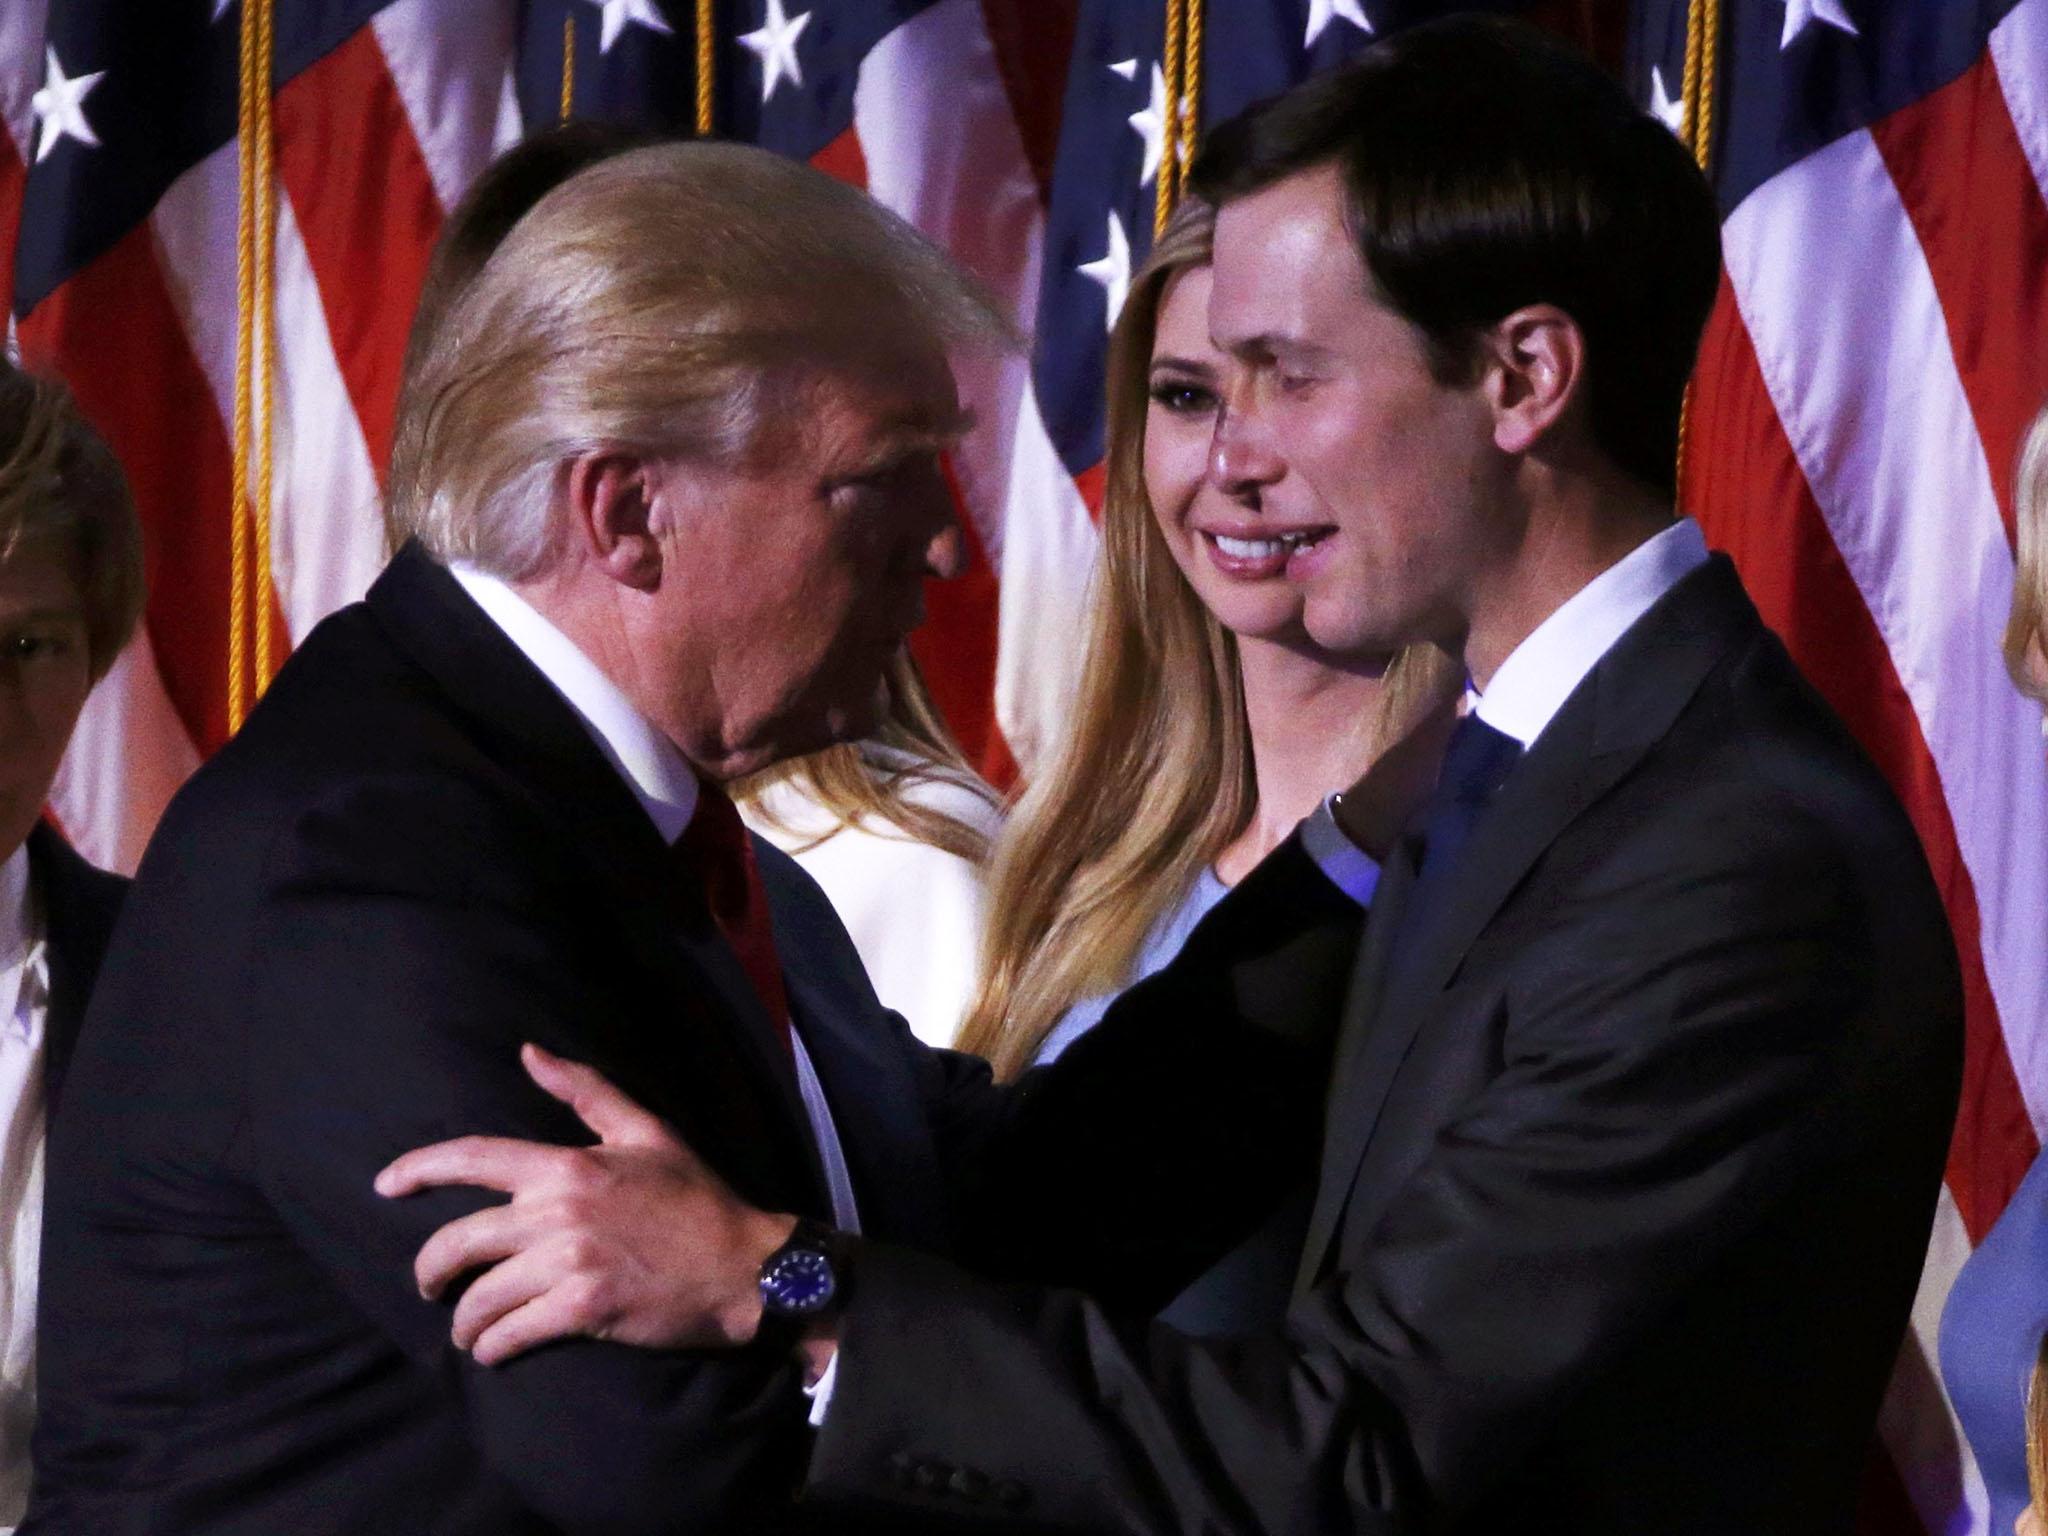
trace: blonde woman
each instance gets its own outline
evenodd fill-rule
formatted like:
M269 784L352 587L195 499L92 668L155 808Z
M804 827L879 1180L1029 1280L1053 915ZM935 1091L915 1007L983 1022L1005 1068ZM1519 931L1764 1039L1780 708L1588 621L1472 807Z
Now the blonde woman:
M2044 1444L2043 1349L2048 1337L2048 1157L2038 1157L2001 1216L1957 1275L1944 1311L1939 1344L1941 1370L1961 1426L1971 1443L1991 1505L1992 1531L2018 1530L2024 1536L2048 1536L2042 1504L2048 1497L2042 1481L2048 1444ZM2003 650L2015 686L2048 709L2048 407L2035 417L2022 451L2016 481L2016 581Z
M1303 630L1301 592L1285 575L1290 553L1271 528L1206 483L1208 447L1226 360L1209 345L1206 319L1213 214L1193 200L1183 203L1133 282L1110 345L1109 456L1098 586L1075 725L1050 768L1020 803L995 856L984 981L960 1041L1009 1077L1052 1057L1098 1020L1116 993L1165 964L1207 910L1329 796L1364 772L1385 722L1421 699L1450 700L1459 679L1452 661L1434 650L1366 663L1321 652Z

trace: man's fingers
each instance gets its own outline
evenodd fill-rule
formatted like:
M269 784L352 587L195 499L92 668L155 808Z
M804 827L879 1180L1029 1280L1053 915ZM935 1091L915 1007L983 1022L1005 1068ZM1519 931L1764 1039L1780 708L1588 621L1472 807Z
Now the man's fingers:
M493 1264L517 1252L531 1233L531 1218L517 1206L494 1206L447 1223L431 1236L415 1258L414 1273L421 1294L429 1299L437 1299L456 1278L482 1265Z
M603 1322L592 1312L587 1291L573 1282L556 1286L495 1320L477 1339L471 1352L480 1365L495 1366L543 1343L576 1336L594 1335Z
M522 1061L530 1077L547 1093L571 1107L588 1127L606 1143L616 1145L678 1145L663 1122L640 1107L593 1068L553 1054L530 1042L522 1048Z
M479 1275L457 1304L450 1331L457 1348L472 1349L481 1335L500 1318L547 1291L561 1276L561 1259L545 1246L516 1253Z
M412 1194L424 1188L453 1185L475 1186L512 1194L523 1184L542 1175L562 1149L504 1138L472 1136L454 1139L405 1153L381 1170L373 1184L380 1196L397 1197Z

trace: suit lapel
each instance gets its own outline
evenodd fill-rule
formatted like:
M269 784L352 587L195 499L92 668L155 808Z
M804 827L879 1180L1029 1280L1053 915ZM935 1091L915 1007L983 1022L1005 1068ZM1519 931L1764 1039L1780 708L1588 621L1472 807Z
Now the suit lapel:
M1353 1083L1373 1081L1388 1071L1397 1057L1375 1048L1379 1040L1365 1014L1366 1005L1381 994L1393 955L1392 939L1418 873L1419 836L1405 836L1384 862L1359 951L1347 989L1327 1104L1322 1171L1297 1274L1297 1290L1306 1289L1314 1280L1321 1255L1326 1249L1349 1190L1349 1180L1331 1177L1341 1145L1340 1131L1353 1111L1348 1090Z
M777 948L794 1020L824 1090L853 1182L862 1230L871 1236L933 1248L943 1242L945 1227L941 1197L934 1174L936 1155L918 1100L917 1087L897 1034L826 897L791 858L756 836L757 861L769 899Z
M89 865L46 823L37 823L28 840L33 901L39 904L46 941L49 993L45 1019L45 1079L48 1108L54 1111L96 976L128 882Z
M427 672L504 770L527 787L549 820L559 823L591 890L606 893L620 923L625 952L664 971L674 993L690 1001L695 1018L676 1021L679 1029L702 1023L715 1030L759 1096L776 1133L770 1145L744 1149L757 1165L738 1181L751 1194L767 1188L758 1177L780 1166L782 1189L806 1193L813 1208L822 1208L824 1188L806 1115L787 1059L742 967L709 919L700 895L680 889L665 845L641 806L565 700L439 564L410 542L398 553L367 595L368 608L399 647Z
M1497 912L1558 837L1627 774L1662 737L1734 637L1761 627L1726 557L1716 556L1673 588L1627 632L1576 689L1512 773L1459 854L1450 885L1425 927L1395 934L1415 878L1415 843L1406 842L1383 876L1365 948L1347 1007L1330 1100L1318 1195L1297 1281L1305 1289L1319 1277L1347 1207L1358 1172L1396 1078L1431 1016L1432 1006Z

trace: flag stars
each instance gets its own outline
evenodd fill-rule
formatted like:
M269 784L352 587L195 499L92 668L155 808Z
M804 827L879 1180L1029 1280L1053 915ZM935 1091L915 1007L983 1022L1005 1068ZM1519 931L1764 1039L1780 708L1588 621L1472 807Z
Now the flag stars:
M1131 277L1131 251L1126 233L1116 214L1112 211L1107 218L1107 250L1103 257L1081 265L1078 272L1103 286L1106 298L1106 330L1112 330L1126 299Z
M1304 47L1313 48L1334 21L1343 20L1370 35L1375 29L1363 9L1363 0L1310 0Z
M656 7L654 0L588 0L601 10L600 55L608 54L628 25L636 25L663 35L674 35L671 26Z
M1140 185L1150 185L1158 174L1169 129L1166 85L1161 66L1155 65L1152 71L1149 106L1126 119L1130 126L1141 138L1144 148Z
M758 30L741 36L738 41L761 60L763 72L762 101L764 105L771 99L780 81L785 77L800 90L803 81L796 43L810 20L809 12L790 17L786 15L783 0L766 0L765 24Z
M1786 15L1781 41L1781 52L1789 48L1793 41L1810 26L1817 22L1837 29L1851 36L1860 35L1856 26L1845 10L1841 0L1786 0Z
M83 101L104 77L104 70L68 79L64 73L54 46L46 47L46 75L44 85L32 96L31 109L42 130L35 157L39 163L48 157L62 138L69 137L89 146L98 147L100 143L83 111Z
M1682 99L1672 99L1660 67L1653 65L1651 75L1652 97L1649 111L1672 132L1683 139L1685 132L1685 106Z

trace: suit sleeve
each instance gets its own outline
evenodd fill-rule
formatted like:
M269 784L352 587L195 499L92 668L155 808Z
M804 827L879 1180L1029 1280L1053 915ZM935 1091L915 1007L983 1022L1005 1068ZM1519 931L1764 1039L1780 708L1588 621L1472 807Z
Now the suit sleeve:
M924 1257L872 1247L861 1256L842 1334L836 1393L811 1466L808 1497L839 1511L922 1513L951 1528L1082 1530L1173 1536L1198 1532L1415 1531L1449 1528L1539 1436L1547 1413L1653 1330L1684 1284L1768 1215L1787 1181L1812 1176L1805 1134L1857 1135L1848 1085L1872 1053L1850 1049L1870 1008L1871 938L1836 849L1787 822L1719 827L1713 845L1638 843L1639 858L1585 909L1559 913L1550 964L1519 967L1498 1075L1446 1125L1368 1232L1348 1242L1337 1272L1297 1303L1283 1335L1240 1342L1192 1341L1077 1291L995 1285Z
M541 879L478 872L485 848L513 846L533 829L508 826L446 788L411 786L382 798L373 787L301 821L275 850L255 948L255 1052L249 1070L255 1161L265 1195L300 1245L359 1309L417 1364L459 1392L477 1453L539 1514L564 1531L617 1533L723 1531L748 1527L747 1512L785 1498L802 1450L802 1398L786 1356L766 1349L727 1355L643 1351L583 1339L549 1346L496 1368L482 1368L449 1342L452 1303L423 1301L411 1276L417 1250L440 1225L504 1197L461 1187L390 1201L372 1191L375 1172L403 1150L469 1133L587 1145L590 1134L526 1078L516 1054L526 1039L588 1060L600 1032L648 1022L605 988L606 956L588 952Z
M1077 1287L1136 1311L1155 1310L1243 1237L1312 1173L1337 1019L1365 915L1305 854L1297 837L1286 841L1202 920L1171 965L1121 995L1102 1022L1058 1058L1006 1088L992 1085L980 1061L935 1051L925 1057L925 1095L954 1211L955 1255L982 1275Z

